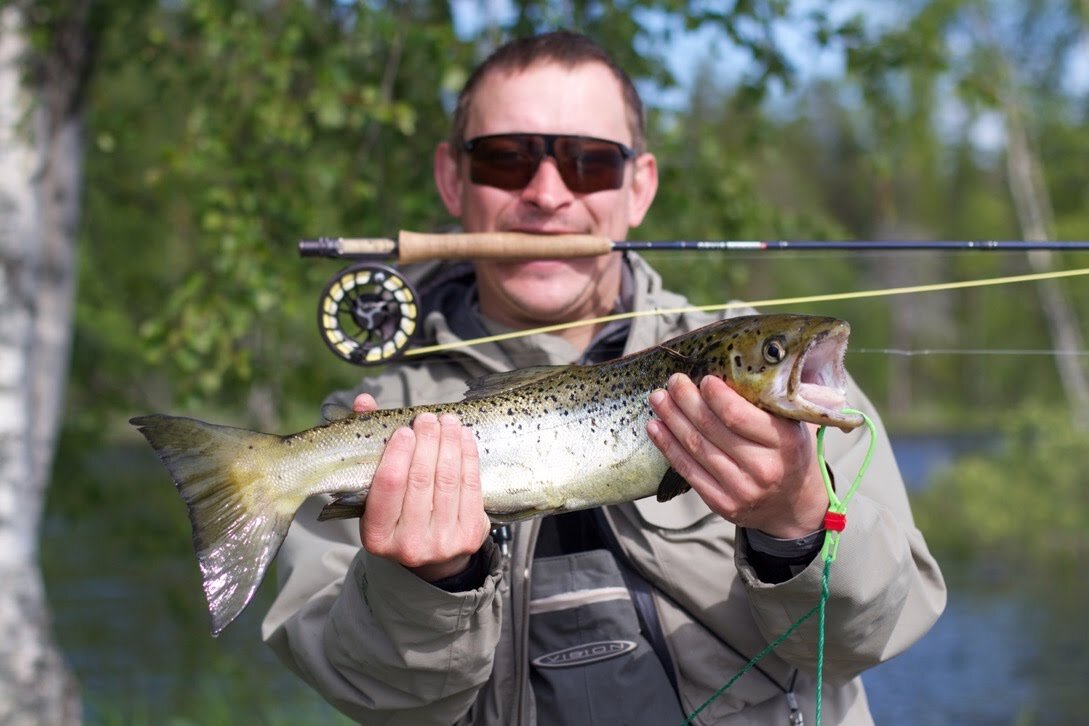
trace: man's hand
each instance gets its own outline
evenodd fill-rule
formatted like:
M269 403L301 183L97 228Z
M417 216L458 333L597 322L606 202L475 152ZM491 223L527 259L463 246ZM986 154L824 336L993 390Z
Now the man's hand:
M686 376L677 373L669 379L665 390L654 391L649 400L657 419L648 423L647 433L676 471L694 488L712 510L739 526L757 529L775 537L798 538L820 529L829 503L819 469L814 438L815 426L770 414L749 403L718 377L705 376L698 387Z
M360 526L360 542L371 554L398 562L425 580L431 582L458 574L466 569L473 554L478 551L490 531L490 522L483 508L480 484L478 449L472 433L452 415L421 414L410 427L401 427L391 436L374 475ZM373 411L378 407L370 394L362 394L354 400L353 409L359 413Z

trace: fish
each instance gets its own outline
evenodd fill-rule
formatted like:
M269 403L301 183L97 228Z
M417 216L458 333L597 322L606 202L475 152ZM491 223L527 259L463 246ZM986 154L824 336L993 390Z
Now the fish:
M776 415L848 431L863 423L861 414L845 409L847 377L844 362L850 324L835 318L789 314L767 314L727 318L636 353L598 364L523 368L470 380L462 401L350 414L295 434L280 436L158 413L130 419L163 461L187 507L214 636L228 626L247 606L276 555L298 509L309 496L332 495L318 519L361 516L370 482L387 441L398 427L409 426L420 413L454 413L477 439L480 461L480 482L485 510L494 523L626 502L653 495L665 502L689 489L648 437L645 426L653 415L647 399L675 373L685 373L697 382L705 376L719 376L748 401Z

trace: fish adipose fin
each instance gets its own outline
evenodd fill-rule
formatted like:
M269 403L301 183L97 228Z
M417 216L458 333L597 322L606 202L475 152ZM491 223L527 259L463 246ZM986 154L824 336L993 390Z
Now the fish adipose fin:
M322 405L321 410L321 415L324 420L330 422L345 419L360 415L350 407L339 403L327 402Z
M166 466L188 508L205 593L212 619L212 632L217 635L238 616L249 602L281 545L294 514L303 500L285 496L275 485L284 446L282 437L205 423L194 419L150 414L129 420L147 439Z

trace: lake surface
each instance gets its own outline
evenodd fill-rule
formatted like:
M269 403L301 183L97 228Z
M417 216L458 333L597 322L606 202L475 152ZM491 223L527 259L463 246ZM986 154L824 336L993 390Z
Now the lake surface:
M102 451L59 472L52 489L43 534L43 566L58 639L82 684L87 724L348 723L282 666L259 639L259 621L272 595L270 581L259 591L257 601L219 638L210 637L197 570L189 545L186 514L152 454L141 447ZM864 676L878 724L1008 724L1085 722L1082 694L1089 679L1089 633L1083 614L1089 587L1075 575L1061 582L989 566L980 572L945 571L951 589L947 610L932 631L909 651ZM927 478L963 451L988 445L986 441L913 437L894 441L910 488L923 487Z

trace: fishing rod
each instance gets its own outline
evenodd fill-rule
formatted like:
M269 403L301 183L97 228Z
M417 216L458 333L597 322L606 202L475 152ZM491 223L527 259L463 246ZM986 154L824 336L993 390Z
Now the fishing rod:
M318 319L320 335L334 354L357 365L379 365L404 353L416 330L421 311L415 288L401 273L383 261L405 264L434 260L497 259L548 259L595 256L620 251L778 251L847 250L856 252L901 250L906 251L1089 251L1089 241L972 240L863 240L859 241L837 240L611 240L603 236L580 234L542 235L513 232L464 233L421 233L400 230L397 238L323 238L299 240L298 249L301 256L354 260L358 262L338 272L325 286L319 302Z
M299 247L300 256L364 260L383 260L393 258L400 264L429 260L551 258L593 256L618 251L761 251L848 250L854 251L929 250L1023 251L1027 250L1089 251L1089 241L971 240L705 240L633 240L615 241L603 236L578 234L542 235L508 232L434 234L401 231L396 240L391 238L323 238L300 240Z

